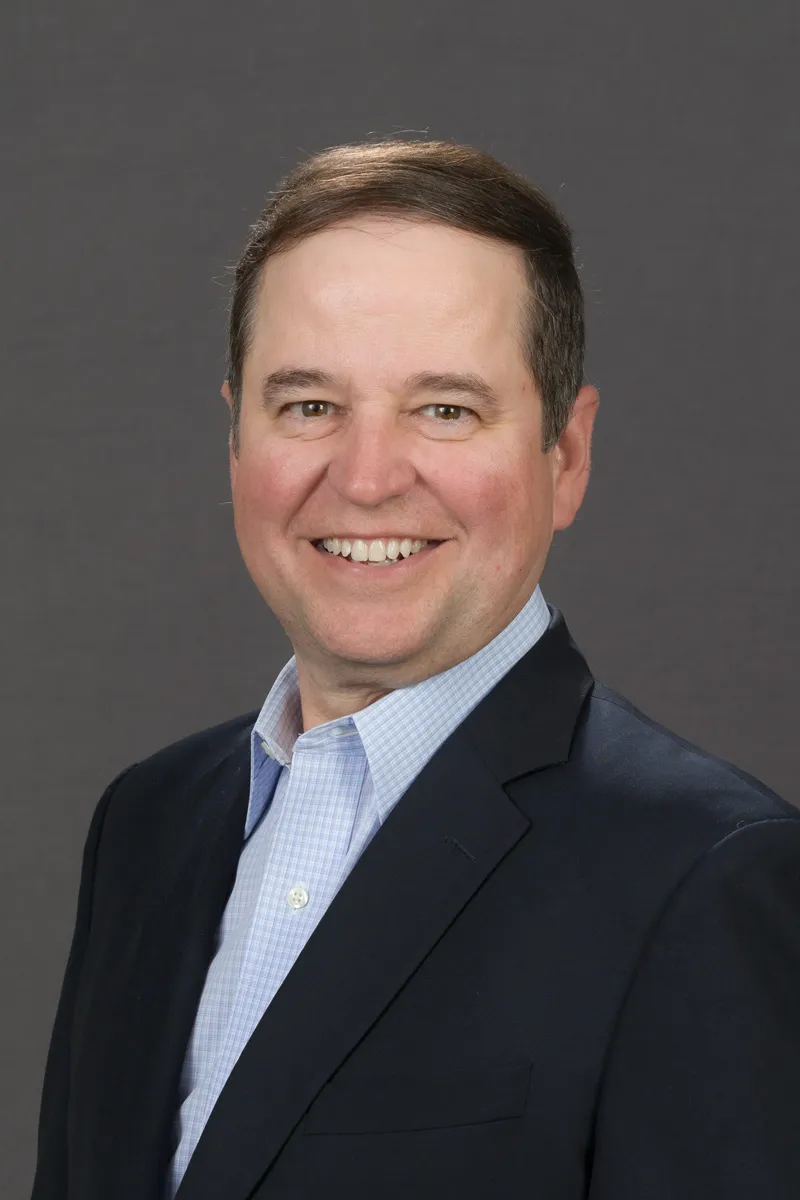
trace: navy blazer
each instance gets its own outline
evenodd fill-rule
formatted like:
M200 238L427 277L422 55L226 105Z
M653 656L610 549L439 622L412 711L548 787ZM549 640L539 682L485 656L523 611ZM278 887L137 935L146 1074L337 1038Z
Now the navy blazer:
M566 1200L793 1200L800 1198L800 813L757 780L672 734L592 676L557 608L548 630L451 735L412 784L346 880L259 1024L220 1096L178 1192L178 1200L495 1200L504 1195ZM255 712L173 744L117 776L98 804L86 846L75 933L47 1063L33 1200L162 1200L173 1142L180 1073L205 975L241 850L249 783L249 740Z

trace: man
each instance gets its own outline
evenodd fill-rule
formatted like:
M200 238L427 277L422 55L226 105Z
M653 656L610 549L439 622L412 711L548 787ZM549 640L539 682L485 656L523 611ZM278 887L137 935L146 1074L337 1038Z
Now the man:
M259 710L190 737L123 771L102 796L87 840L75 933L46 1072L34 1200L206 1200L532 1196L556 1200L798 1200L800 1187L800 814L754 778L684 742L593 678L559 611L547 605L538 586L554 531L569 527L585 496L598 394L582 382L583 310L568 228L544 196L486 154L449 143L390 142L332 149L292 171L253 229L235 274L226 398L231 410L230 466L236 533L250 575L289 635L295 652Z

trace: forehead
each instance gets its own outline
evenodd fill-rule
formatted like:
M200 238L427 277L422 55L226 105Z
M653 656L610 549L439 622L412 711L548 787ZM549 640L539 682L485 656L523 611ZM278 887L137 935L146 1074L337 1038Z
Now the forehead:
M269 258L262 271L255 314L253 346L262 341L284 344L288 340L301 351L322 349L326 338L354 337L413 344L428 343L443 338L486 343L518 337L520 308L528 293L522 253L513 246L430 221L403 218L370 216L336 224Z

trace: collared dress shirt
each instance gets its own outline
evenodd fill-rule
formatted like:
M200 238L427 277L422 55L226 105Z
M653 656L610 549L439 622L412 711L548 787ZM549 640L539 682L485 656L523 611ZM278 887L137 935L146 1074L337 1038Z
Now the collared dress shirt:
M184 1064L168 1190L175 1194L208 1118L240 1054L322 916L367 845L418 774L453 730L545 632L551 614L538 585L524 607L494 639L465 661L411 686L394 690L360 711L303 732L295 657L281 670L252 729L250 795L237 876L219 928L216 952L208 970Z

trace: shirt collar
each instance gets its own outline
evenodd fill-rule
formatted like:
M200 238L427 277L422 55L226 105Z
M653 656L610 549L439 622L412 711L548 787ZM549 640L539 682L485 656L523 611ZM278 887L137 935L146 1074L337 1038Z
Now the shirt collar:
M251 776L250 795L245 826L245 838L249 837L270 802L282 767L290 768L296 744L301 737L304 747L336 749L349 753L364 752L351 716L344 716L303 733L302 714L296 660L294 656L283 666L270 691L251 731Z
M289 766L297 738L302 735L302 714L296 660L294 655L280 671L267 697L256 721L253 731L253 739L262 741L265 752L283 766Z
M381 823L445 739L547 629L552 616L538 585L523 608L490 642L468 658L446 670L410 686L396 689L353 715L344 716L304 733L295 656L285 664L272 686L251 732L251 789L245 832L247 838L269 802L281 768L289 766L297 740L321 742L350 736L364 748L373 784L378 815Z

